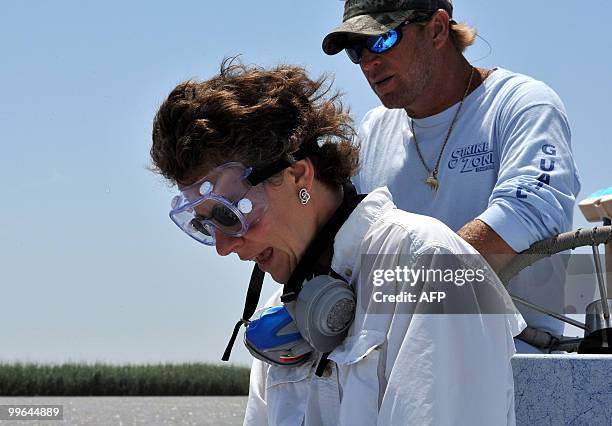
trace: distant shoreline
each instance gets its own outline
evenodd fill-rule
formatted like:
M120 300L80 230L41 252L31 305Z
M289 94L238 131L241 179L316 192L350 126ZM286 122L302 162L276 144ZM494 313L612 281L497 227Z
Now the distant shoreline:
M223 366L204 363L167 364L145 365L122 365L70 363L55 365L28 363L0 363L0 397L19 396L244 396L248 395L249 377L249 369L245 367Z

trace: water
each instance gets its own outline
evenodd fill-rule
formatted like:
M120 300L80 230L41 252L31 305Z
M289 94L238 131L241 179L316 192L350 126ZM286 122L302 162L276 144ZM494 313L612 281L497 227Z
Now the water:
M0 397L0 404L56 404L63 405L63 421L54 421L50 420L42 421L0 421L1 425L40 425L45 426L68 425L198 425L232 426L237 425L242 425L246 404L246 397L20 397Z

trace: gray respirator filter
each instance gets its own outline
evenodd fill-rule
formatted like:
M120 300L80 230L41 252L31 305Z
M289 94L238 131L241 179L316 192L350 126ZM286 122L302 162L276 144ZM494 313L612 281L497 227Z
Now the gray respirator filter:
M332 351L343 341L354 318L356 302L354 291L345 281L326 275L320 275L305 283L298 296L297 301L284 304L294 319L301 335L314 348L323 353Z

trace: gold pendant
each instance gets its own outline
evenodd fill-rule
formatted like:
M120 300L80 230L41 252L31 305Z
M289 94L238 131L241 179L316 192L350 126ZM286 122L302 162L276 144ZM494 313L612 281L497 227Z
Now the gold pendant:
M432 174L430 174L425 181L425 182L433 191L437 191L439 184L437 178Z

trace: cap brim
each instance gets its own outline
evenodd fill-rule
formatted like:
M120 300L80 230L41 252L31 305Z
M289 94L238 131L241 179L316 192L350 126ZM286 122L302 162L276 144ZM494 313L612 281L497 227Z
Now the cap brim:
M345 48L352 36L366 36L382 34L397 27L412 16L414 10L402 10L400 11L388 12L376 14L355 16L346 21L326 35L322 43L322 48L325 53L329 55L335 55Z

